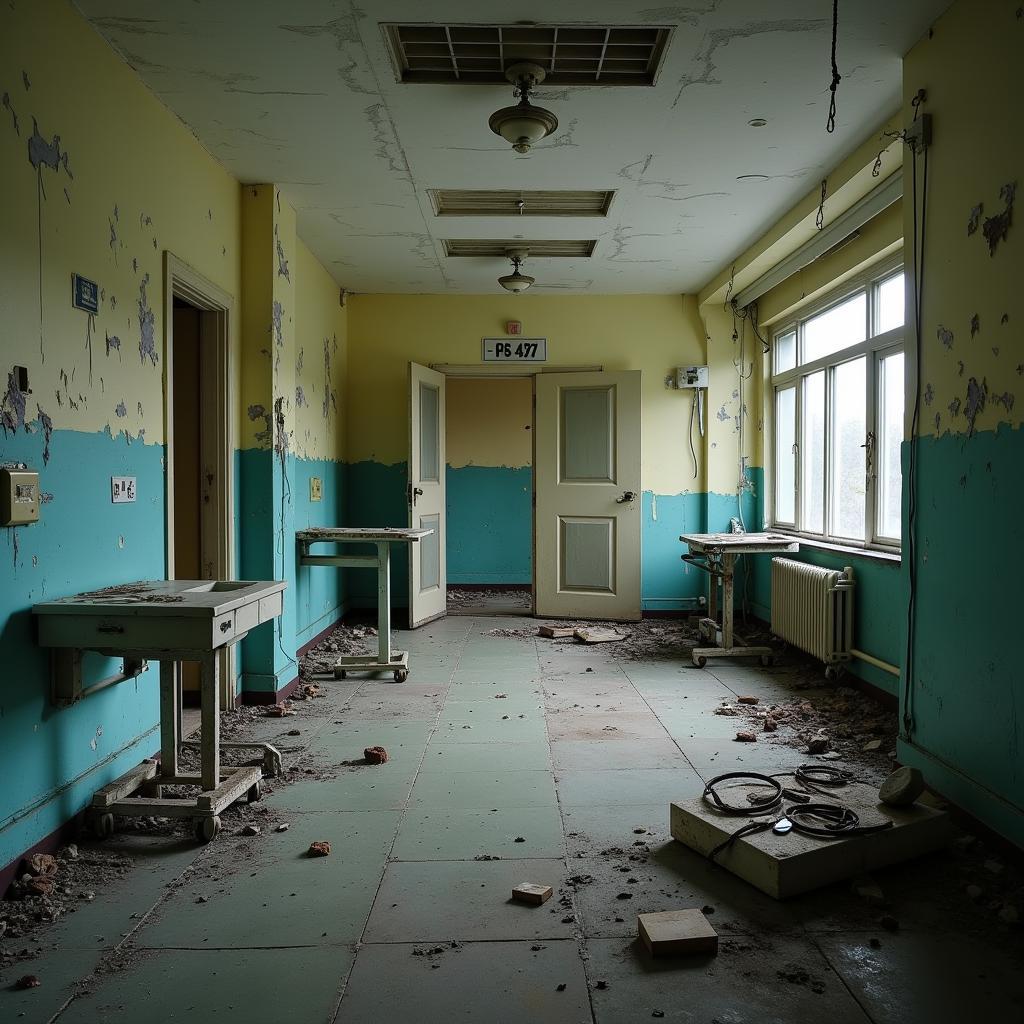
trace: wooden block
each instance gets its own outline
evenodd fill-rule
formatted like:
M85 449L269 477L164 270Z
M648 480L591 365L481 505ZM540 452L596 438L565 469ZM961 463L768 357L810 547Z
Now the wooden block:
M544 904L552 895L552 886L525 882L515 886L512 890L512 897L514 901L537 905Z
M576 629L573 634L579 641L589 644L593 644L620 641L625 639L625 635L616 630L602 627L587 627L589 628Z
M547 638L559 639L573 636L575 630L571 627L558 627L546 625L538 626L537 635Z
M638 934L653 956L710 953L716 954L718 950L718 935L699 909L684 909L671 911L638 915Z

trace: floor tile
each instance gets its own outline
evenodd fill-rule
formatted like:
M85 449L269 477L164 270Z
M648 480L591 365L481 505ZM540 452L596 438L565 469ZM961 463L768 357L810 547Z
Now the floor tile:
M565 865L560 858L512 861L462 862L449 861L389 864L371 913L363 940L367 942L430 942L517 939L572 938L575 924L561 919L573 913L560 905L559 900L564 893ZM511 888L525 880L553 886L553 897L539 907L511 901Z
M244 1021L248 1024L275 1024L295 1018L297 1004L301 998L301 1019L309 1024L330 1024L353 957L352 950L338 945L313 949L284 949L233 951L168 950L135 956L129 970L116 971L101 978L90 995L76 998L60 1018L61 1024L93 1024L97 1021L156 1024L168 1022ZM301 979L301 997L295 983L283 983L283 979Z
M689 768L667 769L645 769L637 768L624 770L556 771L555 778L560 802L567 806L620 803L635 804L664 802L666 809L671 801L699 794L703 789L703 783L695 771Z
M397 809L403 807L407 801L415 773L415 765L409 770L400 761L390 761L384 764L340 768L336 777L323 781L301 781L277 791L267 799L269 805L282 811L309 812L338 812Z
M503 808L493 811L456 810L411 808L406 814L400 827L393 854L399 860L472 860L476 857L495 856L506 858L543 858L564 856L564 842L559 811L553 806L523 808Z
M524 771L551 770L551 757L548 743L544 741L513 743L465 743L447 742L439 737L428 743L419 776L437 772L506 771Z
M590 1024L589 998L583 965L574 941L547 941L542 949L534 950L530 942L465 943L431 956L414 956L415 945L368 945L361 948L342 1004L339 1019L347 1024L374 1024L378 1022L409 1022L482 1021L497 1024Z
M288 832L268 832L242 847L220 847L217 864L203 863L156 910L135 939L140 946L196 948L319 945L359 941L400 818L396 812L313 813L292 818ZM308 857L311 841L330 841L332 853L327 857Z
M665 1021L686 1024L811 1024L827 1020L831 1024L871 1024L869 1019L811 943L799 938L743 936L722 940L718 956L650 958L637 938L597 938L588 942L590 978L606 981L606 988L591 988L596 1024L620 1024L649 1021L657 1009ZM779 978L780 969L801 980L789 981Z
M410 807L469 810L547 806L556 807L556 795L550 769L531 771L463 771L444 773L421 773L414 784L410 798Z
M571 709L561 713L548 715L548 734L551 741L573 740L578 741L597 741L604 740L608 742L666 738L665 728L651 710L636 711L583 711Z
M933 1024L939 1022L1024 1020L1024 955L1018 934L998 925L986 937L967 942L962 935L916 932L880 933L880 949L871 948L869 936L863 933L818 935L814 940L875 1024Z
M671 840L669 806L665 803L604 804L566 805L563 801L561 808L566 834L567 855L571 866L582 857L591 857L610 849L631 849L635 843L663 844ZM641 835L635 832L636 828L645 829Z
M647 768L662 769L689 768L689 764L671 739L664 736L639 740L627 739L573 740L551 739L551 756L556 769L573 770L585 770Z

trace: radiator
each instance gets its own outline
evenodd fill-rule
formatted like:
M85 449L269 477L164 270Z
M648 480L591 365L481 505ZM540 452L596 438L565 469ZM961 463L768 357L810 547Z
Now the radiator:
M842 572L823 568L789 559L776 557L772 561L771 592L771 627L772 633L829 665L849 659L853 641L853 569L847 566Z

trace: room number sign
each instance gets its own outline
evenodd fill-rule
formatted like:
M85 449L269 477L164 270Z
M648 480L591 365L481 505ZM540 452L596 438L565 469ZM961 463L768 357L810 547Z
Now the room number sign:
M512 338L492 339L484 338L482 342L482 362L547 362L547 338Z

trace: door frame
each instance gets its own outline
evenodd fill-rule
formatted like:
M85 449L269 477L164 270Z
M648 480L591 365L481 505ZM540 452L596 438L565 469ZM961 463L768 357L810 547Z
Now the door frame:
M563 373L604 373L604 364L578 365L479 364L460 364L430 363L428 367L451 378L477 379L486 378L529 378L532 382L532 408L531 429L532 451L531 536L531 616L537 617L537 551L536 480L537 446L536 413L536 379L540 374Z
M233 579L235 571L234 462L235 426L234 422L235 392L229 324L235 298L166 249L164 253L164 393L166 577L174 579L174 535L173 304L176 296L200 310L200 336L199 353L200 391L204 428L209 428L201 441L200 459L213 465L214 475L209 501L203 504L200 529L200 547L204 567L217 579ZM235 707L235 646L220 651L221 708Z

